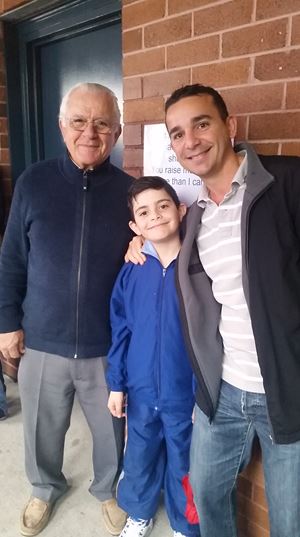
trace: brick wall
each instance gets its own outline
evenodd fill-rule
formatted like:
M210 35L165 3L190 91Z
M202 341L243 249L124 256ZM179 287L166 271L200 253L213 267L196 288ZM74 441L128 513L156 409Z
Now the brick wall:
M262 153L289 154L300 155L300 0L140 0L123 0L122 20L123 26L124 150L124 167L137 178L142 173L143 159L143 124L164 121L164 99L176 88L184 84L198 82L213 86L220 90L228 105L230 111L238 116L238 139L248 139ZM260 450L256 445L251 463L240 479L238 497L240 537L269 537L268 519Z
M124 167L137 177L142 171L143 124L163 121L164 98L175 88L186 83L201 82L218 88L227 102L230 111L238 116L238 138L250 140L261 153L293 154L300 155L300 0L228 0L224 1L204 0L123 0L122 18L123 22L124 127Z

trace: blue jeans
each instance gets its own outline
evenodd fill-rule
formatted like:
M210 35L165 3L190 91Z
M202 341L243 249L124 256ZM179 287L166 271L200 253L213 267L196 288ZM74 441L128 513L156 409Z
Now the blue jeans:
M6 397L4 380L2 372L2 368L1 361L0 362L0 409L7 413L7 402Z
M191 466L190 471L195 503L200 517L201 537L237 537L236 516L236 481L239 472L243 470L250 460L254 437L257 433L261 445L267 501L268 501L271 537L300 537L300 518L299 514L300 498L300 442L289 444L274 444L271 435L265 395L242 391L222 381L220 397L216 414L212 423L200 409L196 408L191 450Z

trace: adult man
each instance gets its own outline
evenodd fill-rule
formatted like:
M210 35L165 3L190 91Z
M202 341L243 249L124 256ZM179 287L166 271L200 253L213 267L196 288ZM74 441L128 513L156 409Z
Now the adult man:
M228 114L225 103L216 91L196 84L175 91L166 103L166 123L174 150L180 163L204 180L198 198L188 213L185 236L178 262L179 291L182 301L183 317L190 353L198 383L194 430L191 452L191 480L200 517L202 537L237 537L234 496L237 473L249 462L254 434L258 435L261 444L272 537L300 537L299 501L300 489L300 402L299 393L300 365L300 283L299 257L300 229L299 199L300 195L300 159L289 157L258 157L249 145L241 144L233 149L231 143L236 133L236 119Z
M195 419L191 451L191 482L200 519L202 537L236 537L235 494L237 474L249 462L254 436L258 435L261 445L272 537L300 537L299 501L300 489L300 405L299 390L300 366L300 277L299 263L300 217L299 205L300 189L300 158L268 156L258 157L249 144L240 144L233 149L231 142L236 133L236 119L228 114L226 106L220 95L212 88L195 84L175 90L166 103L166 123L172 146L180 163L203 180L198 199L189 210L186 221L186 231L178 261L178 285L181 301L183 325L197 383Z
M67 489L67 482L62 472L64 441L69 425L75 391L89 425L93 439L94 480L89 491L102 502L102 513L108 531L115 535L119 534L126 520L126 514L119 509L114 498L114 490L123 449L123 424L111 418L107 407L107 389L105 381L105 356L110 345L110 333L108 316L110 293L117 273L122 263L124 251L130 235L128 229L129 214L125 198L132 179L109 162L109 155L121 132L119 110L115 95L107 88L98 84L84 83L73 87L61 101L59 124L67 150L62 158L36 163L23 173L17 182L1 254L0 271L0 348L4 356L14 358L22 354L19 372L19 383L23 413L25 440L26 471L33 488L32 496L21 517L21 534L36 535L46 526L54 503Z

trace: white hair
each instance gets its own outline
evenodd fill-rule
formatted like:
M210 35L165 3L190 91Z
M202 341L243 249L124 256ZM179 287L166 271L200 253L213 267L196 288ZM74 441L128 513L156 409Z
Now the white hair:
M60 106L59 113L59 119L63 119L66 115L69 100L74 91L80 90L97 93L105 93L111 96L113 103L115 117L118 123L120 123L120 116L121 116L117 98L113 91L107 87L103 85L96 83L84 82L86 83L79 83L70 88L68 92L63 96Z

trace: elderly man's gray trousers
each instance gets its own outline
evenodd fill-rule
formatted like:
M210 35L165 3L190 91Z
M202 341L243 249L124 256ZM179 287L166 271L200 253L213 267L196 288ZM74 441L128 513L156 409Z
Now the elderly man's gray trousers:
M62 471L65 436L69 427L75 391L93 437L93 455L94 479L89 491L101 501L114 497L115 484L119 474L123 450L124 420L112 418L107 408L108 391L105 380L105 371L106 361L105 357L86 359L67 358L28 349L20 361L18 378L22 407L25 443L25 462L27 476L33 487L32 495L46 501L56 501L68 488L66 479ZM87 457L88 453L82 452L80 457ZM74 461L74 473L76 470L76 461Z

